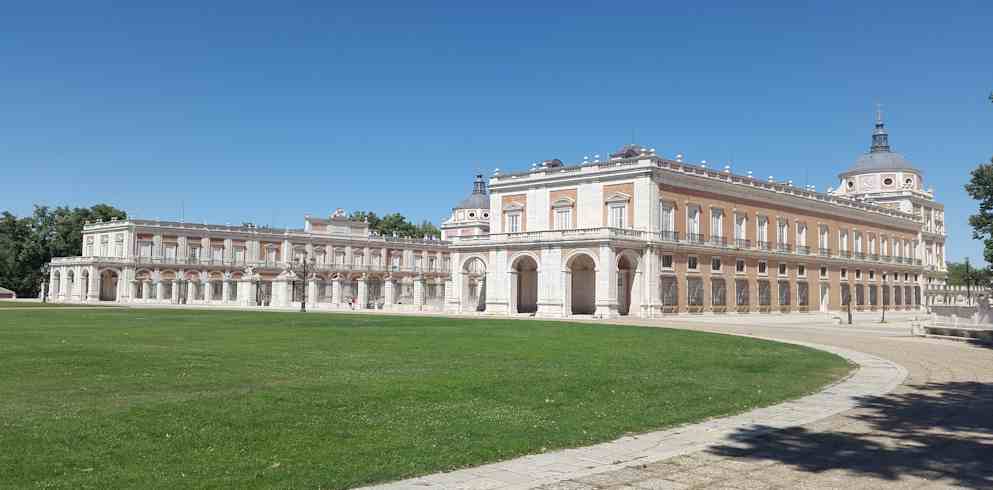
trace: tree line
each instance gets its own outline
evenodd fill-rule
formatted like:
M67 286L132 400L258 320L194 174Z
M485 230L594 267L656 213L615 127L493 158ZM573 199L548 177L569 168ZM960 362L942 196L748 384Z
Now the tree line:
M82 251L82 230L86 221L118 219L126 219L126 212L106 204L98 204L88 208L80 208L36 206L30 216L19 217L5 210L0 217L0 286L12 290L20 297L34 297L39 294L42 282L46 280L43 268L53 257L78 256Z

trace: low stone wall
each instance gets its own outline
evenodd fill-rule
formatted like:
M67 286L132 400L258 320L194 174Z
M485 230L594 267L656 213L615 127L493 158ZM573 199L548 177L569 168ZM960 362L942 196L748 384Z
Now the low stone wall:
M985 328L976 328L948 326L925 326L924 330L927 335L931 335L947 337L953 337L970 340L993 343L993 329Z
M937 317L948 318L972 319L979 309L975 306L941 305L933 305L929 307L932 314Z

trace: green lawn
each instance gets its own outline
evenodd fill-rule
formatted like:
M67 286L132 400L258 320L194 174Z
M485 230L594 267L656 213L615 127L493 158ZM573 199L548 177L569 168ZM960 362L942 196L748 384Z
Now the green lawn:
M124 309L0 311L0 487L111 488L225 487L230 488L343 488L490 462L531 453L610 440L629 432L645 431L742 411L806 394L846 374L850 368L842 358L810 349L744 338L674 330L532 321L217 311Z
M42 307L46 308L51 307L113 307L116 305L108 304L100 304L96 303L82 304L58 303L27 301L0 300L0 309L13 308L37 308Z

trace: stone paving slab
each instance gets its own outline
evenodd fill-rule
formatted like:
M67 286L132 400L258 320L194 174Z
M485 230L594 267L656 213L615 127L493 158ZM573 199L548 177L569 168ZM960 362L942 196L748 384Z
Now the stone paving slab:
M546 485L549 489L623 488L686 488L707 480L707 471L732 471L727 468L705 470L703 465L693 472L679 474L684 481L677 481L670 478L644 479L644 472L631 470L632 466L649 464L696 452L718 444L735 444L729 436L742 430L767 431L804 425L854 408L861 397L886 394L901 384L908 374L904 367L882 358L845 348L795 340L770 339L762 336L751 336L819 349L838 355L859 366L852 375L820 392L798 399L740 414L660 431L625 437L612 441L591 446L554 451L486 465L389 483L365 488L381 490L408 489L483 489L522 490ZM638 474L638 481L628 486L623 475L626 470Z

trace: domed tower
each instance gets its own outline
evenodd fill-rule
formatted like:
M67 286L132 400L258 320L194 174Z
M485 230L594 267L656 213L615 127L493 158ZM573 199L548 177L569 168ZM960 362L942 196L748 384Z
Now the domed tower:
M448 239L457 236L485 235L489 233L490 200L487 190L487 186L482 174L477 174L474 181L472 193L453 208L451 217L442 224L442 239Z
M868 152L860 156L850 168L839 174L840 184L834 194L858 200L868 200L909 213L914 212L913 202L907 199L892 199L899 197L913 196L924 199L933 199L932 195L924 190L922 172L902 155L891 150L888 140L888 134L883 123L881 110L877 110L875 128L872 135L872 143Z
M921 223L921 230L913 244L913 255L915 263L925 266L927 285L943 283L946 271L945 252L946 231L944 225L944 206L935 200L933 190L925 190L922 171L900 154L891 150L881 111L877 109L875 127L869 152L860 156L852 167L839 175L840 185L834 194L843 197L864 201L911 214Z

